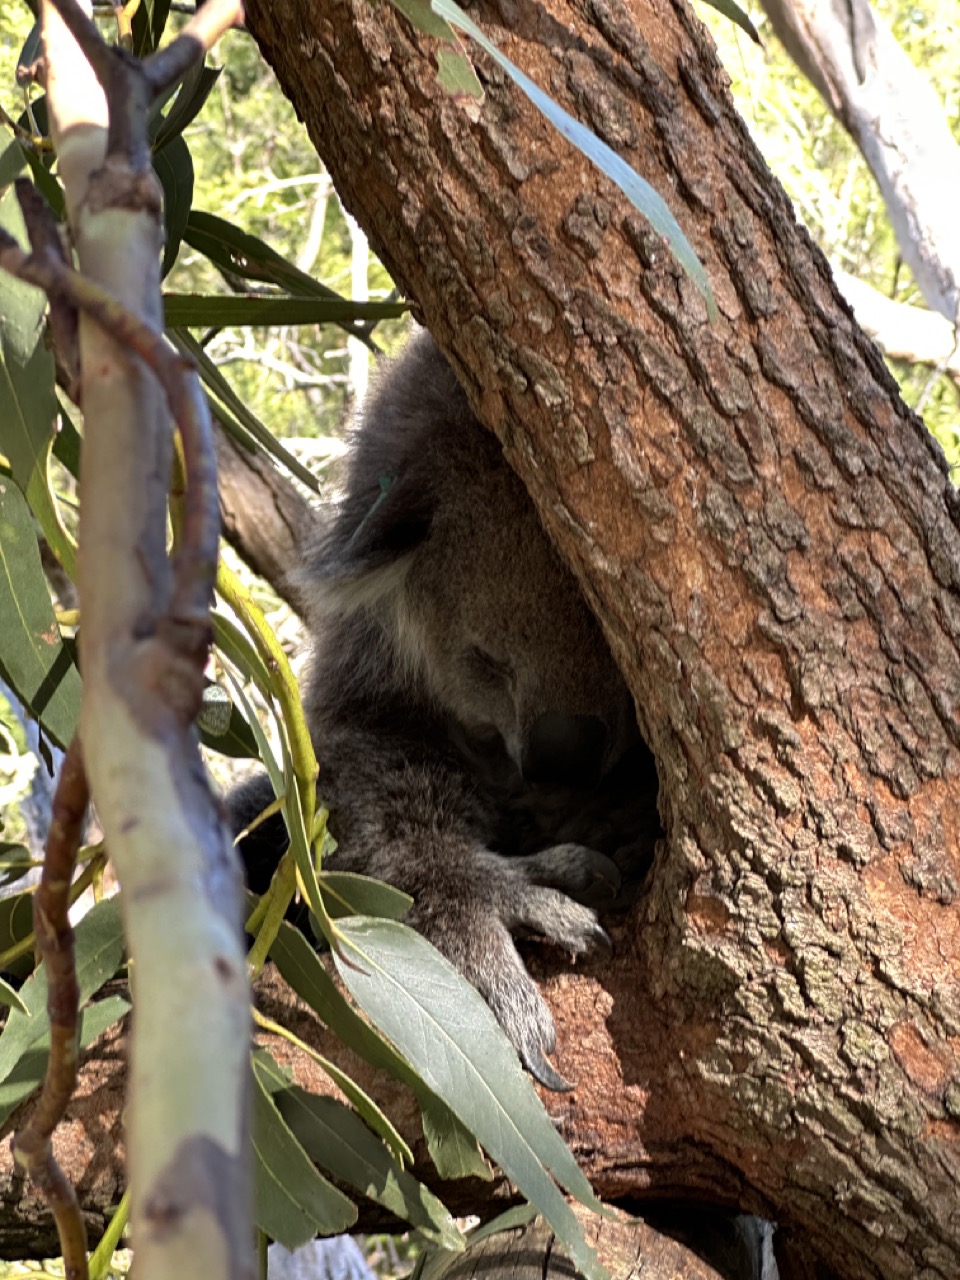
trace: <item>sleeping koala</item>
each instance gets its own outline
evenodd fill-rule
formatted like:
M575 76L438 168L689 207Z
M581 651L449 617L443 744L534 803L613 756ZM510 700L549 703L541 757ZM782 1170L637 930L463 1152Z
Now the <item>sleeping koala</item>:
M479 424L444 358L427 334L420 334L382 377L357 431L344 501L297 574L316 644L304 703L320 763L320 789L339 848L327 866L380 877L414 897L409 919L485 997L529 1071L548 1088L569 1087L544 1058L556 1047L552 1017L515 948L513 934L538 934L576 955L609 941L593 910L576 898L613 900L620 878L616 862L632 873L648 864L659 831L654 761L639 737L631 698L591 613L545 535L524 487L506 464L498 441ZM283 846L277 832L261 829L243 843L252 888L263 892ZM265 777L242 787L229 800L237 830L272 799Z

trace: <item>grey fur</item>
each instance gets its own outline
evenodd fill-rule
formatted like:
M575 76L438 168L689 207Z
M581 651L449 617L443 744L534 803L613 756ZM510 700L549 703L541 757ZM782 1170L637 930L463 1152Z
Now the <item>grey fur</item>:
M513 934L538 933L576 956L608 940L592 908L568 895L611 901L620 878L613 860L647 864L658 832L655 768L638 734L630 697L596 622L543 532L527 493L507 465L497 440L478 423L449 367L430 338L421 334L382 376L357 433L344 502L296 576L309 607L316 648L304 700L321 767L319 788L339 847L330 866L381 877L414 896L411 920L484 995L530 1072L553 1088L568 1087L543 1057L556 1047L552 1017L514 946ZM238 829L267 799L259 782L230 797ZM248 865L265 854L247 849Z

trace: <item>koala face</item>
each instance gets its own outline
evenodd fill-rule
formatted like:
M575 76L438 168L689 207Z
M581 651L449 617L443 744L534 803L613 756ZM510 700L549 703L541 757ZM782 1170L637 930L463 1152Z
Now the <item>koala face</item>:
M634 720L631 700L596 622L544 534L527 495L497 451L480 473L464 468L436 506L428 534L410 561L398 604L402 620L398 632L437 703L464 730L477 748L502 746L527 783L592 787L630 744Z
M400 666L475 753L504 751L527 784L592 787L637 738L632 702L598 626L543 531L529 497L506 462L497 440L476 421L452 372L431 342L416 339L373 399L357 442L346 498L330 535L299 578L321 609L342 614L363 610L374 613L391 638Z

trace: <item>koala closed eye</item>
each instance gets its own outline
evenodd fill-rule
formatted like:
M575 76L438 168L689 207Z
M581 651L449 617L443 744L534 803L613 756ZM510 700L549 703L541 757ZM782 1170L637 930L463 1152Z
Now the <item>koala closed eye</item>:
M473 645L466 650L465 659L470 671L481 679L508 686L514 683L515 677L512 666L508 661L497 658L479 646Z

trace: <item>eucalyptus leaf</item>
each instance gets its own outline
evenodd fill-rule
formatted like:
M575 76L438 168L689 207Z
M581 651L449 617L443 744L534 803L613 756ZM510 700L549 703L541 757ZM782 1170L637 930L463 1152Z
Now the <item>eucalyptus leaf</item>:
M445 1249L461 1252L464 1246L463 1237L445 1206L414 1177L402 1169L385 1146L354 1112L332 1098L313 1095L299 1088L293 1088L277 1095L276 1101L279 1111L310 1157L339 1181L347 1184L408 1222L428 1239Z
M551 1177L583 1203L599 1211L601 1207L570 1152L558 1134L517 1057L485 1002L448 961L417 933L397 922L359 918L340 921L337 928L344 945L343 957L333 954L341 978L366 1014L409 1061L429 1087L442 1098L529 1201L543 1214L588 1280L605 1274L593 1250L587 1245L582 1228Z
M49 1053L49 1029L21 1058L0 1085L0 1126L4 1123L13 1110L42 1083L46 1070ZM119 1021L131 1009L130 1002L119 996L110 996L103 1000L94 1002L81 1011L80 1018L79 1041L81 1049L86 1049L110 1027Z
M190 214L193 199L194 181L194 168L190 151L184 139L178 136L171 139L153 158L154 167L164 192L165 243L161 271L163 278L167 275L175 263Z
M201 60L193 64L181 83L176 99L164 118L159 124L153 142L154 152L160 152L172 138L179 137L200 112L222 72L223 67L209 67Z
M256 1225L269 1237L293 1251L319 1235L332 1235L345 1231L356 1221L357 1211L353 1203L317 1170L281 1116L271 1095L277 1088L275 1073L266 1070L262 1053L253 1058L254 1217Z
M118 897L96 904L75 929L75 961L81 1004L87 1001L119 969L123 956L123 934ZM47 978L45 967L42 963L20 989L20 999L27 1009L27 1014L13 1009L0 1036L0 1082L6 1079L26 1052L36 1047L48 1033L47 1000Z
M733 0L704 0L704 2L741 28L758 46L762 47L762 41L754 25L744 10Z
M381 881L355 873L323 870L318 878L320 890L329 916L335 919L353 915L367 915L401 920L408 912L413 900L409 895Z
M429 1090L407 1062L347 1001L306 937L291 925L283 923L269 954L285 981L345 1044L371 1065L384 1070L413 1089L420 1103L425 1136L431 1156L441 1177L448 1179L470 1175L490 1179L490 1172L479 1151L476 1142L445 1103Z
M29 1012L27 1007L21 999L17 990L13 987L0 976L0 1004L8 1006L17 1010L28 1016Z
M319 492L319 484L315 476L283 447L273 434L243 403L197 341L187 330L172 327L170 336L176 346L195 361L206 391L212 397L211 410L220 422L229 430L233 418L282 465L314 492ZM250 448L249 440L241 436L241 443ZM220 404L226 408L227 414L221 413Z
M344 326L352 322L373 322L400 317L409 311L409 304L391 301L375 302L355 302L349 299L280 295L246 294L219 295L165 294L164 299L165 324L169 327L220 328L231 326L260 326L337 324Z
M716 303L705 271L675 218L659 194L605 143L567 112L507 58L453 0L430 0L434 13L468 35L496 62L560 133L620 188L623 193L665 241L679 264L686 272L704 298L711 321L717 317Z
M13 482L0 476L0 619L0 674L51 739L65 749L75 733L80 709L81 681L71 653L61 640L40 559L35 527L23 495Z
M288 261L264 242L223 219L195 209L190 216L184 237L188 244L229 275L274 285L296 295L340 301L345 301L337 292L317 281Z
M71 577L75 575L75 555L51 491L48 473L48 463L57 417L54 358L44 345L45 296L39 291L0 271L0 411L0 452L7 457L14 477L53 550ZM0 226L22 244L28 243L21 213L12 189L0 201Z
M438 81L445 90L456 96L465 96L480 101L483 97L483 91L475 72L451 26L434 12L428 0L391 0L396 8L403 13L414 28L426 34L445 42L446 47L439 48L437 57L439 73Z

